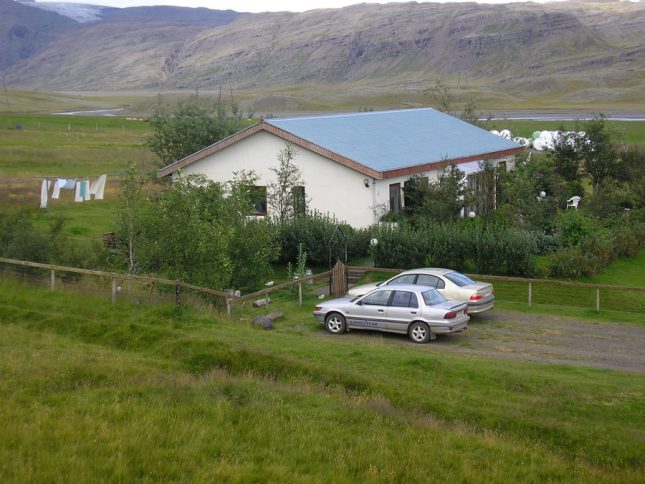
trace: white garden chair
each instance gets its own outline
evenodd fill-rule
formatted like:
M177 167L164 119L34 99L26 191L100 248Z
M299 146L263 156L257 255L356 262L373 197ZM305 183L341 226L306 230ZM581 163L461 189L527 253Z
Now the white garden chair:
M579 196L574 196L567 200L567 208L572 207L577 210L581 197Z

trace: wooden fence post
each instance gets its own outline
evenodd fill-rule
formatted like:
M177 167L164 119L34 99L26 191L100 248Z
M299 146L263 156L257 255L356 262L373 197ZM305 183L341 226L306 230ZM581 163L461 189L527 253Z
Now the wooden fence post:
M528 306L531 307L532 303L532 283L529 282L528 285Z
M232 306L230 297L228 297L226 298L227 316L229 317L231 316Z
M181 291L180 282L181 281L177 280L175 286L175 291L176 307L179 308L181 307Z
M114 305L116 302L116 277L112 277L111 297L111 300Z
M600 290L598 287L596 290L596 312L600 312Z
M55 271L51 269L50 276L51 291L54 291L55 289Z
M268 309L269 303L269 294L268 296L269 292L267 291L265 291L265 305Z
M298 286L299 300L299 305L302 306L303 304L302 286L302 282L299 282Z

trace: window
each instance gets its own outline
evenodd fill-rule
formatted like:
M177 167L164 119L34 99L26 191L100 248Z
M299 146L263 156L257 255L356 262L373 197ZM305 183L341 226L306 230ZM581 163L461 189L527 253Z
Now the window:
M437 277L432 275L422 274L418 276L417 283L419 285L429 286L435 288L443 289L445 286L444 281Z
M390 306L395 307L407 307L416 308L418 307L418 303L416 295L414 293L406 291L395 291L394 295L391 302Z
M405 214L413 214L421 207L423 200L423 194L429 183L427 176L416 175L404 182L403 191L403 196L404 202L403 206Z
M431 306L435 305L440 304L446 301L446 299L434 289L422 293L424 301L427 306Z
M401 285L414 284L415 282L415 278L418 276L415 274L406 274L408 275L403 275L396 278L392 280L388 283L388 287L390 285Z
M457 272L452 272L445 275L446 278L458 286L463 287L469 285L475 284L477 283L465 275Z
M294 216L304 215L306 212L306 201L305 186L295 186L292 190L294 214Z
M379 291L371 294L363 299L361 303L365 305L371 305L386 306L390 297L390 296L393 291L387 290Z
M253 186L250 190L250 195L251 201L253 208L253 214L259 216L265 216L267 213L267 192L265 186Z
M399 182L394 184L390 184L389 187L390 211L398 216L401 212L401 186Z

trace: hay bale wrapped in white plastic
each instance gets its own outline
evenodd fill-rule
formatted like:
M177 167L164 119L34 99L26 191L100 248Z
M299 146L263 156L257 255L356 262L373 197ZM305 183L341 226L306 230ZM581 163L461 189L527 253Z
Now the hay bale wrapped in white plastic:
M504 129L499 132L499 136L500 136L505 139L509 140L512 138L512 134L510 130L506 129Z
M543 151L546 147L546 143L544 139L540 137L541 138L534 139L532 143L532 148L537 151Z
M498 131L494 129L489 131L490 133L498 136L500 135L499 131Z
M532 143L533 140L531 139L526 138L522 137L514 137L513 140L516 143L524 147L530 147Z
M540 134L540 138L539 136L538 140L541 140L542 149L553 149L554 141L553 132L544 130ZM534 144L535 146L535 141Z

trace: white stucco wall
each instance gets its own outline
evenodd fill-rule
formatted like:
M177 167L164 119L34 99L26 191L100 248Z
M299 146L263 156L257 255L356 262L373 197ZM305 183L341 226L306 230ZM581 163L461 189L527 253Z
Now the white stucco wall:
M296 145L296 155L294 161L301 173L308 202L308 208L335 216L338 220L359 228L378 223L380 217L390 210L389 190L390 184L401 183L401 208L404 200L404 184L412 175L381 179L375 179L360 173L341 164ZM257 186L267 186L275 180L275 174L269 170L278 166L277 154L285 147L285 141L281 138L265 131L260 131L203 159L189 165L182 170L183 174L203 174L214 181L225 182L234 178L233 173L242 170L253 170L258 177ZM431 170L419 174L428 177L429 181L437 180L441 170ZM492 161L512 161L512 157ZM267 211L271 216L271 207Z
M339 221L348 223L355 227L364 227L377 222L373 209L375 187L373 179L322 156L297 146L294 161L301 173L310 208L334 215ZM253 170L258 177L257 185L266 186L275 180L275 175L269 169L278 166L277 154L285 147L285 141L275 135L261 131L252 135L184 168L181 172L186 175L200 173L215 181L224 182L232 179L234 172L242 170ZM366 177L369 182L369 187L364 186ZM386 202L389 197L385 191Z

